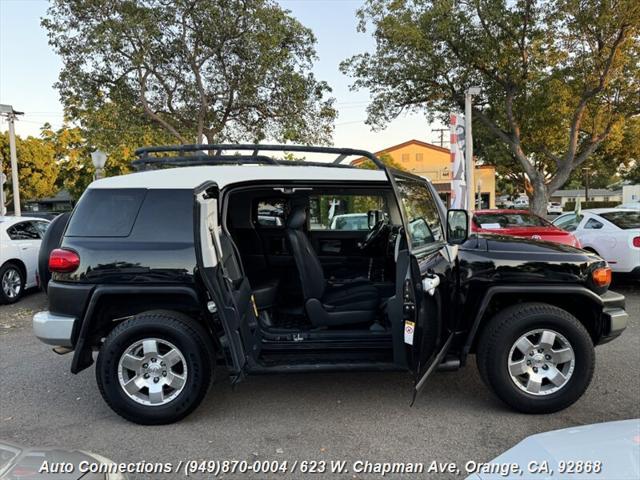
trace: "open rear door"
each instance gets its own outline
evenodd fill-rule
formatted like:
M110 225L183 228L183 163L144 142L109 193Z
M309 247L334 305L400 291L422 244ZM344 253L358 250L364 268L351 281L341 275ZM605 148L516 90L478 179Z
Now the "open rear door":
M406 265L406 272L400 272L397 281L403 281L401 307L399 302L397 308L402 308L402 316L404 327L404 342L408 364L415 376L412 404L424 386L428 377L442 361L450 346L454 333L449 331L447 319L451 284L452 260L448 254L442 210L439 205L432 188L424 179L402 173L389 171L401 212L407 242L401 242L407 247L398 251L398 265Z
M216 185L210 182L197 189L195 193L194 224L197 261L200 274L209 296L207 308L211 315L218 318L223 327L225 336L223 342L228 365L231 372L232 381L236 382L242 379L247 368L256 361L260 351L261 341L251 287L244 273L239 256L231 238L220 228L219 213L218 190Z

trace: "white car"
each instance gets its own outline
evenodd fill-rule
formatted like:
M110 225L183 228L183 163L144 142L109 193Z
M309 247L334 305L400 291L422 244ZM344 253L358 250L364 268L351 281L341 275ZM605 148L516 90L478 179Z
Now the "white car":
M563 213L563 209L560 203L554 202L548 202L547 207L547 215L560 215Z
M36 273L39 250L42 238L50 222L40 218L0 216L0 303L15 303L20 299L26 289L37 285Z
M517 209L528 209L529 207L529 199L526 197L521 197L516 199L513 203L513 204L512 208Z
M640 212L628 209L608 208L610 209L598 209L584 210L579 214L573 212L564 214L555 219L553 224L560 228L572 232L578 239L584 249L594 252L608 262L614 272L629 273L640 276Z
M616 207L617 208L629 209L636 210L640 211L640 201L634 201L622 204L621 204Z

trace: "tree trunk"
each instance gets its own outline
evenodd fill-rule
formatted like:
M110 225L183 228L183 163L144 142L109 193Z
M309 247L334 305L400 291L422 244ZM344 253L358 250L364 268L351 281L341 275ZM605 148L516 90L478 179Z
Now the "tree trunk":
M549 193L546 185L542 179L537 179L532 182L533 190L533 194L530 200L530 211L535 214L540 216L545 217L547 213L547 205L549 197Z

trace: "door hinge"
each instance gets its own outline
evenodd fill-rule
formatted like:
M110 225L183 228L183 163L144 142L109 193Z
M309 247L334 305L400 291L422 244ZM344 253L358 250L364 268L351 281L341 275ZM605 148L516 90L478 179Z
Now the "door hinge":
M440 285L440 277L436 275L431 277L427 277L422 280L422 284L423 290L433 297L436 288Z

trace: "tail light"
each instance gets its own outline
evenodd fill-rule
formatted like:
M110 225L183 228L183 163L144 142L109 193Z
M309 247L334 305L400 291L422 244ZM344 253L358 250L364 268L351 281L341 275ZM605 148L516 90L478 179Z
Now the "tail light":
M634 247L640 248L640 236L633 238L633 240L632 242Z
M75 271L78 267L80 263L80 257L76 252L64 249L54 249L50 255L48 265L50 271L60 273L69 273Z
M612 277L612 272L610 267L602 267L595 269L592 273L592 279L594 283L598 287L607 287L610 285Z

